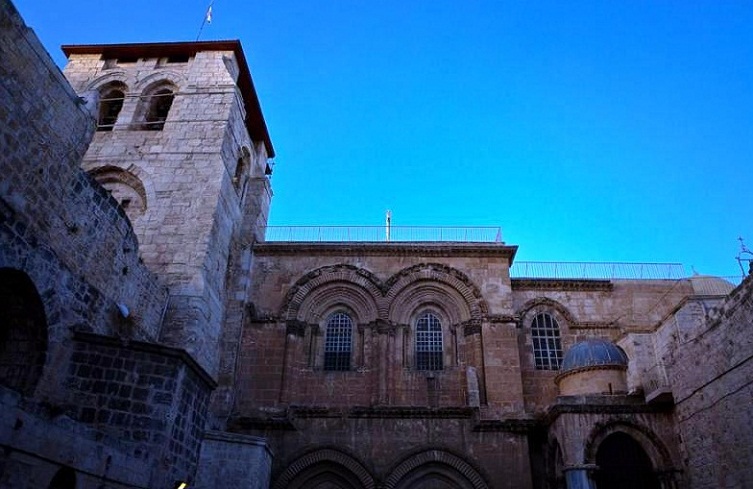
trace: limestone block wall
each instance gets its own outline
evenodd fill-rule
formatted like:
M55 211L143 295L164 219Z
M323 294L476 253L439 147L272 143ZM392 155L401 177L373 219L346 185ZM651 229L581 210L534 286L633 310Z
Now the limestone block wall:
M152 56L120 60L97 54L72 54L64 72L78 92L100 90L115 82L125 87L125 99L113 131L98 131L83 162L83 168L91 173L112 167L135 178L143 189L145 211L132 221L140 242L141 257L146 265L157 274L170 291L165 327L160 340L189 351L214 377L219 374L220 340L228 298L226 288L233 269L232 250L240 250L241 231L245 221L247 233L268 215L270 192L264 170L267 166L265 145L251 140L244 122L246 116L241 95L236 85L239 68L233 51L199 51L189 58L174 60ZM174 99L162 130L143 130L143 107L152 88L164 84L174 90ZM248 167L237 176L237 167L244 158Z
M753 282L750 276L717 307L708 307L707 299L689 302L673 317L668 319L657 333L657 349L666 368L675 403L675 412L691 488L746 487L753 485L753 470L748 462L753 455L751 441L753 437L753 427L750 422L753 397Z
M183 352L147 343L133 342L125 345L109 338L81 333L76 338L66 377L67 399L58 407L72 418L87 424L93 428L107 433L128 447L129 453L142 460L151 473L151 484L155 487L177 480L191 479L196 468L203 431L207 418L209 395L214 385L202 370ZM147 464L150 460L156 460L150 468Z
M30 276L45 300L51 330L73 328L154 340L160 335L160 322L166 296L151 272L139 262L137 241L128 220L112 199L78 168L78 164L89 144L94 128L94 120L42 47L8 2L2 2L3 25L0 39L4 53L0 86L2 117L0 136L4 148L0 163L0 210L3 238L0 242L0 266L22 270ZM117 304L125 304L132 314L127 331L117 329Z
M554 381L557 371L537 370L534 365L533 348L530 332L530 323L537 312L547 312L557 320L560 330L563 355L569 347L578 342L593 337L605 338L614 341L628 334L633 338L637 334L653 332L657 326L684 298L693 293L692 285L687 280L616 280L612 281L594 280L514 279L512 283L513 289L513 307L518 320L519 348L526 409L530 411L542 411L556 399L557 391ZM636 376L631 369L629 389L636 388Z
M469 403L468 365L475 368L479 378L473 387L476 392L481 384L481 402L508 413L522 410L516 338L510 317L508 258L511 248L498 244L469 251L461 245L323 244L261 243L254 246L252 276L254 281L248 298L254 313L248 317L239 350L237 403L240 411L273 405L313 405L336 406L369 405L463 406ZM428 307L443 315L443 369L429 372L416 371L413 366L412 324L417 313ZM343 372L326 372L322 367L324 329L328 315L340 307L352 312L355 324L351 370Z
M272 458L272 454L265 439L252 436L213 431L207 431L204 436L204 441L201 448L200 464L192 486L201 489L212 489L217 487L217 481L222 481L223 485L230 487L242 487L246 489L268 489L270 481Z

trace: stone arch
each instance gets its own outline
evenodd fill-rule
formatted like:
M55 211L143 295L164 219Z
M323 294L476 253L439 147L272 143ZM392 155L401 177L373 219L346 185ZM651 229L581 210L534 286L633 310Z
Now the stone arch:
M48 485L48 489L76 489L77 485L77 480L76 473L71 467L61 467L55 474Z
M312 481L323 483L330 479L340 482L339 488L348 489L375 489L374 479L364 465L354 457L340 450L329 448L323 448L305 454L294 461L286 468L271 487L275 489L307 489L312 487Z
M612 420L601 423L597 423L592 430L584 446L584 462L588 464L595 464L597 452L602 442L611 435L617 433L624 433L634 439L648 456L656 471L664 471L672 469L674 465L670 452L658 436L648 427L624 420Z
M395 466L390 472L383 485L383 489L406 489L424 478L436 476L440 479L456 485L463 489L488 489L488 485L484 478L478 470L462 458L448 451L439 449L421 451L406 458Z
M144 214L148 207L148 198L146 188L143 182L137 175L130 171L113 165L97 166L87 171L88 174L110 193L113 198L121 207L131 221L133 221Z
M363 324L375 321L378 317L378 310L375 300L366 289L351 282L339 281L334 281L323 284L309 292L301 302L296 319L309 323L320 323L332 309L343 307L354 313L356 322Z
M84 91L90 91L94 90L99 91L104 86L113 83L121 83L124 85L128 86L128 77L125 70L107 70L107 73L101 76L96 78L88 83Z
M532 312L545 311L551 312L553 311L560 315L567 325L577 324L577 320L567 308L559 302L547 297L538 297L528 301L518 310L517 314L521 319L521 325L526 326L526 320L528 319Z
M367 321L367 318L378 316L378 301L382 294L380 283L377 277L368 270L345 264L337 264L316 269L301 277L289 290L281 306L280 316L286 320L299 320L307 315L306 307L314 307L310 299L310 294L316 290L319 297L330 301L337 300L337 292L348 292L344 297L351 302L351 306L356 313L363 316L360 320Z
M404 323L406 318L413 314L409 306L404 308L401 299L412 293L411 289L426 289L428 283L434 284L434 291L443 291L446 298L452 298L456 314L469 316L459 321L472 320L479 320L488 313L488 306L477 286L462 272L450 266L433 263L419 264L402 270L388 279L385 285L385 308L384 315Z
M146 88L140 91L139 101L134 118L134 122L139 125L142 130L146 130L161 131L168 118L172 108L175 96L178 92L178 84L167 76L168 72L151 74L138 84ZM147 84L146 81L150 78L156 79L151 83Z
M41 377L46 361L48 346L48 325L43 302L34 283L26 273L14 268L0 268L0 384L29 396L33 395Z
M176 89L184 85L185 79L184 75L178 72L170 70L157 70L134 83L133 90L142 93L149 90L157 85L164 84L170 84L176 87Z

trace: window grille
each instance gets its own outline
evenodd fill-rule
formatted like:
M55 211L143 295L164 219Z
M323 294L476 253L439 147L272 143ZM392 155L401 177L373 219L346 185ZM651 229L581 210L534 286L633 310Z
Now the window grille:
M324 370L343 371L350 369L352 337L352 321L348 315L342 312L333 314L328 320L325 334L324 359Z
M562 350L559 326L556 320L552 315L545 313L540 313L535 316L531 325L531 332L535 365L535 369L548 370L558 370L562 360Z
M434 315L430 313L425 313L419 317L416 324L415 341L415 360L417 370L443 370L443 353L442 330L440 320Z

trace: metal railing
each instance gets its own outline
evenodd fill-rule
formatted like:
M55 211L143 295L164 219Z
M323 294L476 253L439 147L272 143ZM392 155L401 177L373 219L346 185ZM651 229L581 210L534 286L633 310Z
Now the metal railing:
M502 243L501 227L449 227L427 226L365 226L267 226L265 236L265 241L270 242L419 242L429 242Z
M550 262L516 261L510 269L511 278L581 279L660 279L675 280L687 277L683 266L678 263L650 263L602 262Z

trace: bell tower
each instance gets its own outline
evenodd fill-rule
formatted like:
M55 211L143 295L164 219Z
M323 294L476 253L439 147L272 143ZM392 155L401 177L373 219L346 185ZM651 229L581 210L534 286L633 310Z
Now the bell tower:
M248 281L244 267L249 268L251 243L263 239L272 194L269 179L271 169L268 160L275 155L240 41L215 41L136 44L79 45L62 46L69 60L64 73L77 93L88 100L97 100L98 129L82 164L84 170L108 190L129 220L139 240L139 256L170 290L159 340L165 344L184 349L216 380L221 374L221 342L228 340L222 326L243 308L230 300Z

